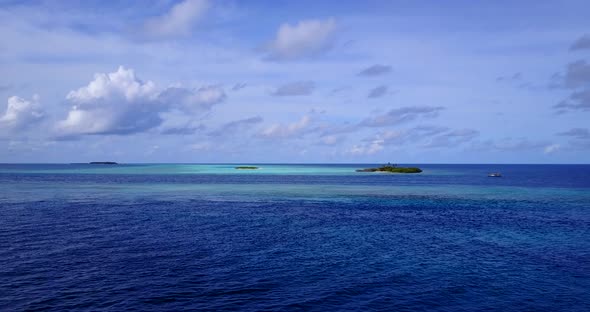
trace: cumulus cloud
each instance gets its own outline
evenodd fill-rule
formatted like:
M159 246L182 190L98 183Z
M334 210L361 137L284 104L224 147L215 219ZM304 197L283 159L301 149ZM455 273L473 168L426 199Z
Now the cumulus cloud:
M375 64L361 71L356 75L358 76L371 77L384 75L389 73L392 71L392 67L388 65Z
M571 45L569 50L572 51L579 50L590 49L590 34L585 34L579 38Z
M360 123L361 126L370 127L382 127L395 125L421 118L434 118L438 116L440 111L444 109L443 107L423 106L416 106L412 107L404 107L390 110L389 112L373 117L367 118Z
M305 131L308 126L309 126L311 121L311 116L305 115L298 121L293 123L283 124L278 123L271 126L263 130L259 135L265 138L286 138L295 136L300 134Z
M293 60L313 56L325 51L330 48L336 27L336 23L334 19L320 20L303 20L294 25L286 24L282 24L278 30L275 39L268 45L269 58L277 60Z
M185 36L190 34L191 30L195 23L205 16L205 14L210 7L209 1L205 0L185 0L176 4L165 14L148 20L144 25L146 33L150 36L162 38L169 37Z
M39 107L39 98L36 94L30 101L16 96L8 97L6 112L0 117L0 126L11 129L18 130L24 129L31 126L45 117L45 112Z
M141 132L159 126L163 120L160 114L173 109L177 109L189 114L193 114L210 109L213 105L225 100L225 94L221 88L209 86L195 90L183 88L169 88L162 91L158 90L153 82L149 81L145 82L137 78L133 70L119 67L117 71L107 74L96 74L94 79L86 86L70 92L66 98L72 105L65 119L58 122L57 129L60 136L68 136L86 134L116 134L121 135Z
M293 96L310 95L314 91L315 87L315 83L312 81L297 81L299 82L294 82L283 85L277 88L276 90L272 92L272 95L277 96Z
M378 86L370 90L367 96L369 98L378 98L383 96L387 94L388 88L387 86L383 85L379 86Z
M163 105L157 101L158 93L153 82L149 81L144 82L136 78L135 73L131 70L120 67L117 71L109 74L96 74L95 79L86 86L71 92L65 98L73 104L66 118L58 123L58 130L65 134L127 134L142 131L159 125L162 120L159 115L160 111L164 110Z

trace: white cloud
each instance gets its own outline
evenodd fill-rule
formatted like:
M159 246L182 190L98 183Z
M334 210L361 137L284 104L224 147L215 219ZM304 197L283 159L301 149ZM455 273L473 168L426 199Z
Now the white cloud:
M96 74L95 79L86 86L71 92L65 98L73 104L65 120L58 122L57 128L60 135L65 136L85 134L129 134L144 131L159 126L163 120L161 114L173 109L177 109L189 114L193 114L209 110L213 105L225 100L225 94L222 89L215 87L205 87L195 90L175 87L166 89L161 92L157 89L154 83L150 81L145 82L137 78L133 70L119 67L117 71L109 74Z
M547 154L551 154L559 150L560 149L560 145L558 144L553 144L546 146L544 149L544 153Z
M34 123L44 118L45 114L39 106L39 97L35 94L30 102L22 98L15 96L8 98L6 111L5 114L0 117L0 126L12 129L20 130L30 126Z
M175 5L164 15L150 19L145 24L145 29L148 34L154 37L172 37L189 35L194 24L205 15L210 6L209 0L186 0Z
M289 60L296 59L315 55L324 51L330 47L332 38L336 27L336 23L334 19L328 19L326 20L304 20L292 25L286 23L281 25L277 32L276 37L269 46L269 55L270 59Z
M66 97L73 105L66 118L58 123L58 129L60 133L65 135L80 134L124 134L138 132L158 125L162 122L158 113L163 110L157 100L158 94L154 83L150 81L144 82L136 78L134 71L120 66L117 71L109 74L96 74L93 80L86 86L71 92Z
M90 82L87 86L74 91L70 91L66 98L67 99L79 105L84 105L93 104L95 100L113 97L121 97L128 101L134 101L140 99L154 99L157 95L154 83L150 81L144 82L136 78L134 71L131 69L126 69L122 66L115 72L107 74L101 73L95 74L94 80Z
M260 134L262 137L273 138L284 138L291 137L295 135L299 134L310 124L311 120L310 116L305 115L298 121L293 123L287 124L275 124L263 130Z

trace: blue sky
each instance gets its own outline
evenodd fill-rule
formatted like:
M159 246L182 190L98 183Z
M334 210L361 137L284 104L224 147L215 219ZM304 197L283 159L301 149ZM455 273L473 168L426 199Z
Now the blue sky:
M588 1L447 1L443 7L438 1L296 1L165 0L149 1L0 1L0 162L77 162L103 160L126 162L373 162L420 163L589 163L590 157L590 24L585 13L590 11Z

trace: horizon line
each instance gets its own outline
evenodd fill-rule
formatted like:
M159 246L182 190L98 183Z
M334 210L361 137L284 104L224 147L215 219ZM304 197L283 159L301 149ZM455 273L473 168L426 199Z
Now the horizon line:
M112 161L119 165L162 165L166 164L175 165L243 165L248 164L271 165L346 165L385 164L385 162L359 162L355 163L341 162L335 162L331 163L325 162L309 162L303 163L287 162L281 163L283 162L197 162L193 163L189 162L122 162ZM410 162L396 162L394 164L441 165L590 165L590 163L446 163L424 162L418 162L414 163ZM0 165L71 165L90 164L90 162L10 162L0 162Z

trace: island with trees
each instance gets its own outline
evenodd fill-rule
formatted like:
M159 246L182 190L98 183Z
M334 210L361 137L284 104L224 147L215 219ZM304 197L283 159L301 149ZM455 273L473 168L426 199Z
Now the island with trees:
M389 163L386 165L384 165L380 167L374 168L359 169L355 171L358 172L379 172L400 173L421 173L422 171L420 168L416 167L400 167L395 164L391 164Z
M254 166L239 166L235 167L235 169L242 170L254 170L259 169L258 167Z

